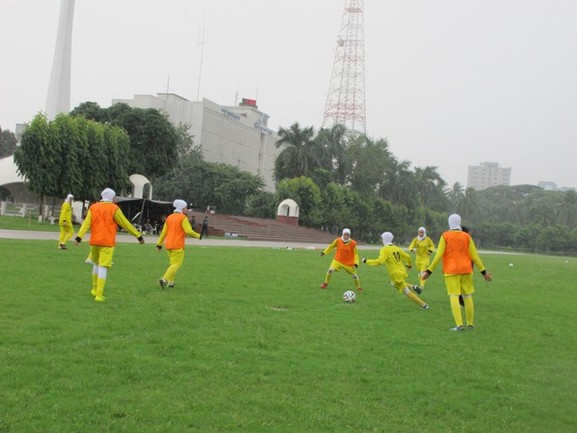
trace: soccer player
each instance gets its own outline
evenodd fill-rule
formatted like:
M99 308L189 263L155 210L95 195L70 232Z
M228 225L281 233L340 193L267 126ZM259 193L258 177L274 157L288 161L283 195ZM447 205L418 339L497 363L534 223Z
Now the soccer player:
M159 281L160 286L163 290L168 284L168 287L174 287L174 283L176 274L183 264L185 253L185 242L186 234L201 240L201 235L194 231L187 216L187 203L183 200L178 199L173 202L174 212L167 217L156 245L158 251L162 250L162 245L166 240L166 248L169 259L169 266L163 276Z
M423 309L429 309L429 305L422 300L419 296L411 291L411 285L405 280L408 276L407 269L412 267L412 263L411 256L393 243L394 235L390 232L384 232L381 236L384 247L381 248L378 259L369 259L363 258L362 262L370 266L385 265L387 269L391 282L398 291L417 304Z
M58 248L62 250L67 250L66 244L70 239L73 235L74 231L72 223L72 209L71 205L74 200L74 196L72 194L68 194L61 207L59 218L59 224L60 230L59 243Z
M428 267L430 260L430 256L433 252L435 248L435 245L431 238L427 236L425 227L419 227L417 237L414 238L409 246L409 250L413 253L416 253L416 267L419 274L419 283L417 286L413 286L414 290L419 294L421 294L426 282L426 279L422 279L421 275Z
M336 249L336 252L328 270L326 274L324 282L320 286L321 289L326 289L333 273L343 269L350 275L352 276L355 286L358 291L362 291L356 269L359 263L359 256L355 241L351 239L350 235L351 233L350 229L346 228L342 230L342 237L337 238L326 248L321 253L321 257Z
M89 208L85 219L75 239L78 246L86 232L90 229L90 258L93 263L92 280L92 288L91 293L94 297L95 301L100 302L106 301L103 295L108 270L111 266L116 244L117 227L120 226L137 238L140 244L144 244L144 240L142 236L134 226L127 219L120 208L113 202L116 195L114 190L107 188L101 192L101 201L93 204Z
M443 270L447 292L449 296L452 313L456 326L450 329L454 331L464 331L463 320L459 300L459 295L463 294L463 299L465 306L465 316L468 329L474 329L474 305L472 296L474 292L473 279L473 263L477 266L486 281L491 281L492 277L483 264L472 238L461 229L461 217L457 214L453 214L448 217L449 230L443 233L438 243L438 248L434 258L430 265L422 274L425 279L429 277L441 260L443 261Z

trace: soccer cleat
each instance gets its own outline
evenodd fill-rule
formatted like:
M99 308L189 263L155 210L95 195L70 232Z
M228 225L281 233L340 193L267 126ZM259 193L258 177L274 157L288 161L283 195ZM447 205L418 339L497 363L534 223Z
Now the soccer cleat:
M364 290L360 287L358 287L357 290L358 291L360 292Z
M467 329L472 330L474 329L474 326L472 325L467 325Z
M422 293L423 289L423 288L417 285L412 285L411 287L413 291L419 295Z
M430 308L428 304L425 304L420 307L425 310L431 309Z
M166 287L167 283L167 282L164 278L160 278L162 279L159 279L159 284L162 290L163 289Z
M95 301L100 302L104 302L106 298L103 296L96 296L95 299Z
M456 326L452 328L450 328L450 331L464 331L464 327L462 326Z
M170 282L168 285L169 288L174 288L174 282Z
M328 286L329 285L325 282L321 284L320 288L322 289L326 289Z
M59 249L63 250L67 250L67 249L66 245L62 244L60 244L59 247Z

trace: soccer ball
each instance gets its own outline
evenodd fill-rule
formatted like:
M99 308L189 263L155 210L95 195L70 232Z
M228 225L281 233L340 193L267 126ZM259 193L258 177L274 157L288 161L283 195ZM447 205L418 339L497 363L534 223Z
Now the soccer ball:
M355 292L349 290L343 293L343 300L346 302L350 303L355 302L356 298L356 296Z

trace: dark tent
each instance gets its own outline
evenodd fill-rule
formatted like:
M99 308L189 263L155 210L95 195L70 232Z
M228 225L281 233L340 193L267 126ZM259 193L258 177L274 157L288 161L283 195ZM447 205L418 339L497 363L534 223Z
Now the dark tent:
M121 197L117 196L115 202L121 209L124 214L139 231L151 234L159 233L162 228L165 218L173 212L174 208L171 202L152 200L139 198Z

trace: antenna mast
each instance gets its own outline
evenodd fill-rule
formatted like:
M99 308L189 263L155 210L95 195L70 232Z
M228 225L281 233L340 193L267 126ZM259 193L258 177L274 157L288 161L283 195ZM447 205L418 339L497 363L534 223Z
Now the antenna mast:
M196 44L201 46L201 52L199 70L196 99L198 102L200 92L201 80L203 64L204 49L205 41L205 29L206 15L206 11L204 11L203 20L202 35L200 38L200 42L196 42L198 43Z
M363 0L346 0L336 47L333 67L324 114L322 127L329 127L335 124L343 124L348 130L360 133L366 133L365 77L364 35Z

